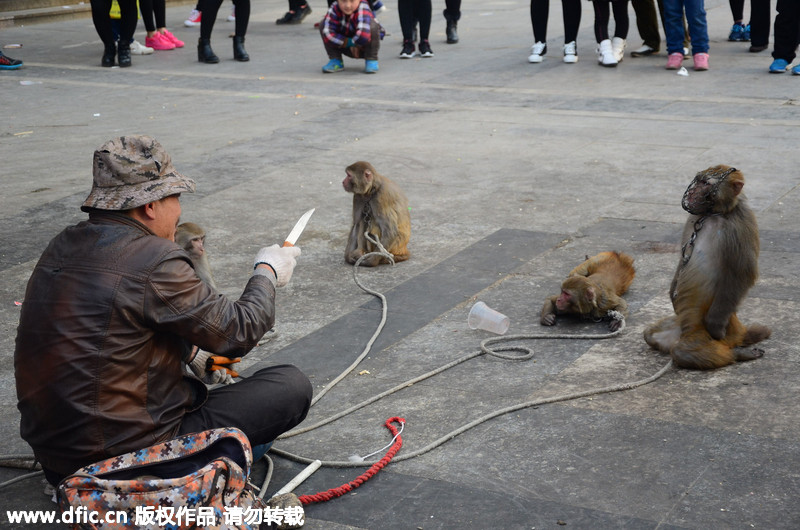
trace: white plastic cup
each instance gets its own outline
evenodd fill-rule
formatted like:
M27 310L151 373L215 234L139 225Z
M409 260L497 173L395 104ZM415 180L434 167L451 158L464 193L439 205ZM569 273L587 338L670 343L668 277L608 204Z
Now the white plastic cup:
M472 306L468 316L468 324L471 329L481 329L502 335L507 331L510 325L510 319L501 313L490 308L483 302L479 301Z

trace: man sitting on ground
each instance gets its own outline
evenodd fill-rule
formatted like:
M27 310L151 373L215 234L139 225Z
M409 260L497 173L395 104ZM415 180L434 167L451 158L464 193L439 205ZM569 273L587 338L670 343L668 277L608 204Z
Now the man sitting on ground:
M94 152L94 185L82 208L90 218L64 230L52 240L35 267L28 284L21 313L14 358L18 407L21 413L21 436L30 444L51 485L85 465L162 442L179 435L221 427L237 427L247 435L257 456L279 435L300 423L308 413L312 392L308 378L292 365L271 366L260 370L236 383L209 390L202 381L187 375L186 366L209 382L218 380L219 372L206 372L209 352L235 359L248 353L275 323L275 289L289 282L300 251L297 247L265 247L257 254L254 271L238 301L231 301L197 278L188 254L173 241L181 212L180 193L194 191L195 182L176 171L160 143L147 136L126 136L109 141Z

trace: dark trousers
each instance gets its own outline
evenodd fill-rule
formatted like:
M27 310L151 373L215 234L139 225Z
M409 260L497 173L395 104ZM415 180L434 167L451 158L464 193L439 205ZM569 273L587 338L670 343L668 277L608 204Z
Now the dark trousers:
M770 0L751 0L750 20L751 30L751 45L756 46L763 46L768 45L771 19L770 14Z
M656 10L655 0L630 0L635 13L637 29L645 45L649 46L657 51L660 50L661 39L658 29L658 16ZM689 48L689 34L685 16L683 21L684 29L684 36L683 47ZM658 0L658 13L660 14L663 28L664 14L663 0Z
M218 12L223 0L202 0L199 2L200 10L203 14L201 19L200 38L205 39L210 39L213 28ZM250 0L232 0L235 7L236 20L235 25L235 35L238 37L245 37L249 21L250 11Z
M774 25L774 35L775 39L774 48L772 55L774 59L783 59L790 63L796 58L796 49L800 40L800 2L797 0L778 0L776 7L777 13Z
M264 444L273 441L281 434L291 429L303 421L309 411L312 395L312 387L307 377L298 369L291 365L277 365L262 369L236 383L219 387L210 391L206 403L196 410L185 415L181 423L178 434L184 434L222 427L236 427L245 433L253 446Z
M156 31L157 28L162 28L166 27L165 8L165 0L139 0L139 7L145 28L149 32Z
M309 410L313 392L309 379L298 369L291 365L277 365L262 369L234 384L217 387L209 392L207 401L198 410L185 414L176 435L186 434L224 427L236 427L245 433L253 447L273 441L281 434L293 428L304 420ZM66 476L44 468L45 478L55 487Z
M100 38L107 47L115 44L114 34L111 21L109 14L113 0L91 0L92 17L95 28ZM120 25L120 43L129 43L132 39L137 23L137 7L136 0L119 0L118 3L120 7L121 16Z
M608 30L610 15L610 11L613 10L615 25L614 36L626 40L629 28L628 5L627 0L619 0L611 2L608 0L593 0L593 4L595 16L594 31L597 42L599 43L610 38Z
M461 4L461 0L445 0L445 4L446 8L443 12L445 19L450 20L457 22L460 18L461 14L460 10Z
M371 37L370 42L365 46L356 46L352 48L345 48L336 46L327 42L323 38L323 42L329 59L337 59L341 60L343 55L350 57L371 60L378 60L378 54L380 47L380 24L373 18L370 25ZM323 26L321 23L320 28L320 35L322 35Z
M566 43L576 41L582 13L581 0L562 0L563 23L565 32L564 41ZM531 0L530 7L530 14L534 37L535 42L546 42L547 38L547 30L549 11L549 0Z
M419 41L428 40L432 15L432 4L431 0L398 0L398 13L404 41L411 41L413 36L415 24L419 22Z

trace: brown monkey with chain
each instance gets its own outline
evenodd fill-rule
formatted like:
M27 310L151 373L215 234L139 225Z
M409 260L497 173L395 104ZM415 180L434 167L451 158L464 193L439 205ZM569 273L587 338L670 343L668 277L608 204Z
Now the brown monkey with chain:
M346 176L342 183L345 191L353 193L353 211L352 224L345 252L345 260L352 265L362 256L378 250L375 245L365 237L365 232L378 239L385 249L394 256L394 262L407 260L410 256L408 249L411 230L408 200L403 192L393 181L378 173L370 163L359 160L346 168ZM360 262L365 266L374 266L384 263L391 263L388 259L379 255L372 255Z
M676 366L699 369L710 369L761 357L764 353L754 349L749 351L742 348L766 339L772 334L768 327L761 325L743 326L736 314L737 308L757 279L758 273L759 237L756 218L742 193L744 178L741 172L729 166L719 165L698 173L684 194L681 206L691 214L686 222L682 237L682 254L670 288L670 297L675 313L644 330L644 337L649 346L671 355Z

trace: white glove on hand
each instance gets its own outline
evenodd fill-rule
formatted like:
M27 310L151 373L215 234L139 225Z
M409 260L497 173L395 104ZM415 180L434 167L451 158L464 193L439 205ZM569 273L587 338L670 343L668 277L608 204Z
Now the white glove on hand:
M301 254L300 248L295 246L285 247L280 247L276 244L260 249L256 256L254 263L254 267L262 263L269 265L276 272L276 287L283 287L290 281L296 262L295 258Z
M208 360L212 354L199 349L190 363L189 367L195 375L205 383L209 385L216 384L230 384L234 383L232 376L224 369L220 369L213 371L207 371Z

